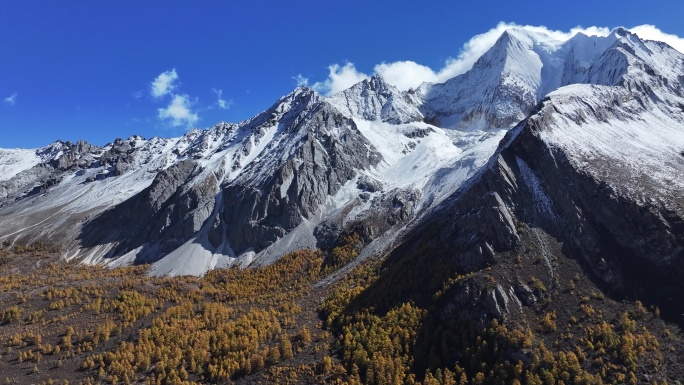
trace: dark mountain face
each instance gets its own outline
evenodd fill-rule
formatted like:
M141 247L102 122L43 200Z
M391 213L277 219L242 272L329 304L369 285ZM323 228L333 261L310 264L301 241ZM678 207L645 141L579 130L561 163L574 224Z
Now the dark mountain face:
M104 257L111 259L121 256L135 249L141 248L138 262L154 262L159 250L167 254L181 245L184 239L189 239L198 231L214 209L214 198L218 189L218 182L213 174L207 175L201 183L197 183L188 188L187 183L201 172L201 167L193 160L184 160L159 173L149 187L122 203L98 216L86 224L80 234L82 245L87 248L116 241L119 246Z
M240 253L251 247L259 251L273 243L306 220L311 220L328 196L334 196L341 187L355 176L358 169L366 169L378 164L383 158L360 133L352 120L346 118L324 101L312 107L303 119L298 119L288 126L283 127L283 135L296 138L296 142L289 146L287 158L274 159L270 156L251 166L257 177L249 171L222 190L223 207L214 227L224 226L227 240L235 252Z
M167 375L166 365L143 365L147 351L131 336L155 336L175 360L176 370L197 381L272 379L285 372L270 370L297 355L311 383L408 383L441 384L488 383L648 383L681 378L684 283L684 55L663 44L643 40L621 28L605 38L578 35L564 42L520 28L508 30L471 70L440 84L426 84L403 93L377 75L327 99L306 88L298 88L249 121L190 131L178 139L118 139L104 147L58 142L37 150L0 150L0 276L12 288L15 270L22 274L21 284L36 311L21 320L27 324L69 301L44 303L58 267L36 282L28 265L2 271L32 249L40 259L46 243L62 247L61 257L114 267L150 263L150 269L92 270L80 277L71 263L58 273L77 281L87 303L120 323L119 349L112 342L96 349L114 348L123 363L136 350L134 375ZM120 374L107 355L80 357L104 331L78 333L78 370L96 370L96 359L109 375ZM182 352L195 363L188 366L177 352L191 345L177 341L179 324L217 343ZM240 348L229 339L215 339L213 333L241 330L237 323L274 318L249 330L250 343ZM5 291L1 321L16 329L23 308ZM29 359L40 362L25 338L7 335L8 343L20 350L16 366ZM289 341L300 320L316 330L320 344L313 350L308 329ZM91 276L103 281L108 290L96 294ZM169 326L174 339L158 334L160 325ZM142 312L131 320L127 300ZM48 325L51 339L68 338ZM182 280L149 276L200 275ZM222 371L205 357L224 359ZM39 349L62 362L50 346ZM339 366L321 352L338 354ZM169 310L156 318L145 311ZM213 269L230 266L256 267L252 269ZM121 276L133 270L136 282ZM239 369L233 352L240 351Z
M684 80L682 55L661 43L645 42L624 30L605 37L576 36L562 43L540 33L512 28L467 72L441 84L426 84L403 93L376 75L328 99L307 88L299 88L256 117L237 124L222 123L206 131L194 130L177 139L119 139L101 148L84 143L57 143L35 151L7 151L1 158L28 165L0 182L0 235L10 243L43 240L61 243L67 256L117 264L156 262L157 274L203 274L214 266L268 264L290 250L334 245L338 238L356 232L367 247L362 257L430 246L429 241L464 255L453 263L468 272L496 260L498 254L526 247L518 229L527 225L560 243L564 253L584 262L594 277L616 293L630 294L641 284L625 284L659 276L676 277L681 271L681 184L683 136L681 132ZM659 280L673 305L678 299L675 278ZM189 271L177 268L181 260L196 266Z
M607 61L632 62L632 66L621 70L623 75L612 88L585 86L559 90L541 102L532 114L508 133L483 172L432 211L411 231L391 255L398 260L425 253L447 260L462 274L480 271L487 265L505 277L505 283L487 284L476 290L492 293L493 302L473 299L490 318L500 318L507 304L529 302L525 278L507 271L506 265L512 258L534 258L543 267L536 278L549 287L558 286L558 277L563 275L558 258L570 258L577 261L596 284L617 298L639 299L660 309L673 321L683 324L684 300L681 279L684 269L684 205L680 185L660 166L678 173L684 172L684 165L671 141L681 137L684 127L682 116L660 103L664 98L678 98L681 81L648 71L635 70L649 67L628 43L614 45L588 72L591 76L603 70L611 78L616 69L608 71ZM662 117L669 122L665 125L658 122Z
M286 98L261 116L272 116L268 119L257 118L250 129L251 135L245 136L241 143L243 150L258 145L268 130L275 131L261 158L247 166L236 179L221 184L222 175L209 171L194 159L183 160L158 173L151 185L146 189L87 223L80 235L81 244L87 249L108 243L118 244L104 257L114 259L139 248L136 263L153 262L176 249L201 231L207 234L209 244L216 250L226 250L233 257L249 250L260 251L277 241L305 220L312 219L327 197L334 195L344 184L355 176L357 169L365 169L376 165L383 158L359 132L352 120L342 115L310 90ZM115 148L106 154L122 152ZM282 113L282 106L286 104L289 109Z

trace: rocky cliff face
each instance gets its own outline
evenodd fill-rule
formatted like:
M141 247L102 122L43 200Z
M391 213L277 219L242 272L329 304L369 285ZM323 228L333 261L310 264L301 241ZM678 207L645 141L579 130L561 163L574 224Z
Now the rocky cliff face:
M308 90L298 102L303 103L296 119L280 121L277 141L289 141L289 145L281 144L289 151L284 154L276 152L254 164L242 175L223 188L224 207L215 224L224 223L222 227L233 250L239 253L251 248L258 251L270 245L300 224L305 219L312 219L329 196L334 196L343 185L356 176L358 170L367 169L378 164L383 158L361 134L353 121L341 114L326 102L314 100L312 91Z
M285 252L304 247L329 247L340 235L356 232L369 250L362 255L387 253L397 243L393 256L426 248L440 255L458 255L453 262L463 271L475 271L520 248L558 251L584 261L595 277L616 292L629 293L630 272L642 271L644 283L660 273L672 278L681 273L682 184L684 57L664 44L644 41L620 28L604 38L578 35L564 42L520 28L508 30L471 70L442 84L426 84L403 93L376 75L328 99L307 88L298 88L252 119L237 124L221 123L207 130L194 130L174 139L131 137L100 146L57 142L39 150L0 150L0 226L0 238L10 242L45 240L63 244L66 258L121 264L156 261L157 273L202 274L218 263L269 263ZM663 285L673 305L681 297ZM513 283L500 293L525 292Z
M36 166L19 173L8 179L0 181L0 206L4 206L15 200L42 192L59 183L63 179L65 171L76 171L86 169L94 163L103 151L99 148L83 141L75 143L58 141L43 148L36 150L31 154L35 159Z
M159 173L150 186L131 198L103 213L87 223L83 228L79 237L83 247L89 248L104 244L114 245L104 257L110 259L121 256L135 249L138 254L137 263L147 263L156 261L161 253L169 253L196 234L213 211L215 197L218 190L218 182L213 172L200 177L202 167L192 160L184 160ZM192 179L196 179L195 183L189 184Z
M559 258L575 258L606 291L619 298L636 298L658 307L672 319L682 324L684 292L680 278L684 272L684 201L681 182L675 177L684 171L684 159L676 150L684 145L684 118L676 108L681 98L683 59L678 53L673 59L679 69L655 73L648 62L663 52L661 45L650 42L645 43L627 40L616 44L587 72L587 76L612 86L578 85L553 92L538 105L530 116L509 132L483 172L428 215L391 254L398 259L421 252L449 259L462 273L477 272L488 266L508 277L508 282L492 286L490 282L476 284L453 299L456 308L475 307L474 313L463 313L464 320L476 313L490 318L502 318L509 303L532 304L534 295L524 281L511 280L506 265L516 258L533 256L545 269L537 277L548 287L558 286ZM609 62L631 64L622 68Z
M424 117L418 108L412 94L402 93L392 86L386 83L378 74L371 78L363 81L332 97L329 102L345 115L351 117L355 117L369 121L379 120L393 124L400 124L421 121Z

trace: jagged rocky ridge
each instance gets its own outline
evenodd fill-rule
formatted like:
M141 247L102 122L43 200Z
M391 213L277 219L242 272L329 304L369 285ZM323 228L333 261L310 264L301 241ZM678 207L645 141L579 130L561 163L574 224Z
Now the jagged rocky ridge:
M682 226L681 176L684 161L682 124L684 68L682 55L664 44L644 41L620 28L605 38L577 35L564 43L522 29L511 29L466 73L441 84L426 84L402 93L376 75L328 99L301 87L256 117L237 124L223 123L204 131L194 130L177 139L122 138L101 148L84 143L56 143L39 150L0 150L0 238L13 242L45 241L62 244L66 257L116 265L153 261L155 274L201 274L217 266L269 263L290 249L331 246L341 233L358 231L367 247L362 256L390 251L395 255L425 244L439 253L459 254L454 262L469 272L528 242L518 231L526 226L540 232L540 244L550 238L562 243L563 251L582 259L598 278L615 290L624 290L629 273L640 269L650 275L681 276ZM661 282L675 303L679 298L672 278ZM501 293L521 292L522 288L510 287Z
M393 259L410 258L420 252L448 258L465 274L491 266L504 271L501 262L522 255L535 256L546 266L543 284L552 288L557 284L557 256L576 258L598 285L619 298L637 298L661 309L668 319L683 324L684 290L681 279L684 265L684 182L676 176L684 173L684 159L678 151L684 146L684 91L684 57L660 43L643 41L625 31L616 31L622 38L601 55L601 60L585 72L593 84L579 84L561 88L547 95L527 118L509 131L494 155L480 173L423 218L391 253ZM504 317L516 307L532 305L536 300L525 279L515 278L504 272L508 280L465 287L449 306L460 311L449 315L467 321L478 321L483 328L490 319ZM661 71L655 69L665 62L670 64Z

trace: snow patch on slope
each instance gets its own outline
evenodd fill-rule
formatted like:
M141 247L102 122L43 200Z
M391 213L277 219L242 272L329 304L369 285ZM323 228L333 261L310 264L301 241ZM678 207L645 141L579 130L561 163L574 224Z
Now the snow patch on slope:
M41 162L41 158L37 154L35 149L0 149L0 181L9 180L21 172L37 165Z
M393 125L379 121L367 121L355 119L355 123L361 132L383 156L383 162L377 167L368 171L368 175L383 183L385 192L396 188L403 189L415 189L422 191L421 204L433 205L438 203L452 193L486 164L508 129L487 129L483 122L476 122L462 130L443 129L426 123L418 122L405 125Z
M561 147L578 168L591 171L600 178L626 187L629 194L641 196L640 200L653 198L652 194L665 197L684 192L684 158L681 154L684 147L684 115L669 106L650 106L644 110L641 106L642 101L635 99L624 89L616 87L576 85L558 90L550 95L550 99L557 111L553 116L555 120L552 130L545 130L540 133L541 138L554 146ZM613 109L602 110L605 101L613 99L620 105Z
M212 269L231 266L236 260L225 254L213 252L213 247L205 234L200 233L197 237L188 241L158 261L153 263L149 274L153 276L172 276L187 275L202 276Z
M520 169L523 181L532 193L535 201L537 210L548 218L555 219L556 215L553 206L552 201L544 190L538 177L534 173L527 163L516 156L516 161L519 169Z
M63 167L48 176L50 162L69 152L68 144L58 142L38 150L0 150L0 181L6 181L41 163L46 164L44 179L28 173L42 184L20 187L28 190L17 201L0 208L0 214L12 220L0 222L0 233L6 238L25 232L36 238L65 231L72 236L83 221L130 198L149 186L159 172L187 158L198 162L203 169L182 187L186 190L213 173L222 188L231 183L259 186L286 161L297 156L298 144L310 133L339 139L341 123L326 131L307 120L323 100L354 121L354 125L383 157L377 166L352 170L357 173L322 204L319 212L258 254L251 250L236 257L225 241L218 249L209 244L206 225L190 240L154 264L153 275L203 274L209 269L230 264L269 263L291 249L316 246L313 230L319 222L343 212L351 219L369 209L373 200L396 190L419 190L418 211L443 201L484 167L506 133L533 110L534 106L548 95L555 109L549 129L539 134L552 146L562 147L571 161L609 181L646 195L682 194L684 167L684 126L682 93L684 58L661 43L642 41L625 30L616 30L608 37L590 37L580 34L562 42L547 34L515 28L509 29L469 72L439 84L424 84L416 90L400 92L377 75L327 99L303 87L280 99L272 108L240 124L222 123L208 130L194 130L174 139L130 137L88 153L93 160L105 153L113 158L87 167ZM554 216L548 197L525 162L518 159L523 181L533 193L541 214ZM131 263L143 254L162 254L153 245L144 245L109 263L113 266ZM107 242L84 251L85 262L102 263L115 245ZM294 178L288 173L274 195L284 199ZM362 177L380 186L364 189L358 185ZM125 158L125 163L112 165L117 157ZM571 85L575 83L596 83L604 86ZM633 95L649 95L639 100Z

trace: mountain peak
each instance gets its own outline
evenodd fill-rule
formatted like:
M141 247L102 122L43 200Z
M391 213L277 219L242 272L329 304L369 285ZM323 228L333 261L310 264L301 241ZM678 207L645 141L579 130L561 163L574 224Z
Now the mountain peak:
M257 118L261 117L272 120L276 120L278 116L281 116L287 113L291 110L300 110L305 109L321 101L322 98L316 91L309 87L300 86L296 88L290 93L281 98L270 108L257 116Z
M378 74L374 74L370 79L364 80L370 86L372 90L376 90L382 92L386 92L387 90L394 89L394 87L388 84L382 76Z
M370 92L387 97L393 93L399 92L395 87L386 82L382 76L378 74L375 74L371 77L363 80L355 84L348 89L342 92L346 92L349 94L355 94L359 92Z
M0 356L0 372L12 376L34 366L34 376L11 380L26 383L50 376L86 381L95 376L116 382L123 367L125 381L178 380L173 373L187 374L187 381L278 382L278 373L303 375L295 383L323 383L330 379L329 370L318 370L320 359L340 353L334 379L402 383L424 378L426 383L454 383L454 373L464 382L508 383L562 377L565 382L673 382L684 375L682 333L671 320L684 327L684 86L684 56L664 44L643 40L623 28L601 37L579 34L560 42L554 33L516 27L506 30L470 71L443 82L403 93L376 74L328 98L307 87L298 87L252 119L235 124L220 123L207 130L193 129L173 139L130 137L100 147L81 142L56 142L41 149L0 150L0 279L11 292L0 293L3 306L27 299L3 316L4 335L35 328L30 321L65 315L63 326L45 328L42 342L58 346L64 329L74 325L80 343L58 355L45 354L47 362L20 362L42 348L23 344ZM251 267L244 274L235 269L196 279L145 279L141 268L110 274L58 266L46 257L41 244L59 246L64 259L113 267L151 263L148 275L203 275L218 267ZM220 344L194 344L186 338L161 352L150 365L136 361L155 344L178 332L180 324L195 328L201 341L218 336ZM102 306L93 309L71 301L45 316L46 294L56 282L56 288L75 287L78 297ZM107 343L95 343L87 337L101 320L118 330ZM121 310L144 301L151 310L129 323ZM235 342L230 331L243 324L261 338ZM368 343L375 329L392 344ZM441 340L450 348L433 350L430 342ZM330 349L329 340L345 340L341 349ZM285 310L266 309L282 298ZM100 358L114 347L116 360ZM135 338L135 334L158 336L155 340ZM175 352L196 361L192 366ZM225 309L209 305L228 301ZM94 351L75 355L83 346ZM102 282L107 290L90 290ZM292 374L292 362L303 364ZM485 346L501 342L499 349Z
M346 206L356 215L366 215L364 210L392 201L391 194L424 197L403 203L429 206L444 199L486 163L505 133L535 111L540 101L552 92L567 86L569 105L581 110L574 100L588 91L584 83L625 88L640 95L657 95L662 100L671 100L670 109L684 104L665 93L677 94L684 60L663 46L641 41L625 29L616 29L607 38L578 34L562 43L551 34L516 27L507 29L469 71L440 84L425 84L416 90L403 93L376 74L329 98L308 87L298 87L258 115L238 124L219 124L208 130L192 130L177 138L144 140L141 136L119 139L101 148L60 142L32 152L4 152L4 183L0 184L0 214L26 209L36 215L23 217L19 224L27 238L47 234L62 236L60 227L33 226L55 210L72 213L75 223L102 209L114 209L133 196L141 194L163 170L170 170L159 179L178 190L173 199L154 190L138 203L169 201L164 218L178 218L178 227L168 233L169 250L190 239L221 210L233 211L222 223L249 230L237 240L215 233L210 244L239 253L254 246L270 247L301 223L301 219L321 218ZM97 262L117 246L112 244L94 253L90 262ZM155 231L159 240L166 236L167 223L160 220ZM231 207L238 202L258 202L259 206ZM66 194L85 197L73 202L61 198ZM657 104L656 98L642 98L645 103ZM587 118L568 114L571 121ZM162 212L153 212L150 216L161 219ZM42 194L35 202L25 198ZM0 236L9 225L0 224ZM326 176L326 183L313 183ZM93 226L93 235L102 230ZM388 222L399 223L394 217Z
M498 40L502 41L507 42L518 40L529 40L531 32L525 29L517 27L511 27L503 31Z
M395 87L386 82L382 76L376 74L369 78L364 80L330 98L329 102L345 115L349 117L372 121L379 119L383 121L397 123L405 123L423 120L423 116L409 98Z
M292 95L304 97L314 94L318 94L315 90L310 87L306 86L298 86L288 95Z
M617 27L619 28L615 28L611 33L611 35L615 35L618 37L622 37L630 35L634 35L630 31L623 27Z

